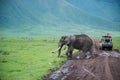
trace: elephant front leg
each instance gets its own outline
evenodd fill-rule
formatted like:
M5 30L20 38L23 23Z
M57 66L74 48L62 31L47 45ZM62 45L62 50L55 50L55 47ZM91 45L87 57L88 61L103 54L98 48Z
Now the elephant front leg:
M70 51L67 50L66 55L68 57L70 57Z
M68 59L72 59L72 51L68 52L66 54Z
M66 54L68 58L72 58L73 47L68 47L68 49L66 53Z

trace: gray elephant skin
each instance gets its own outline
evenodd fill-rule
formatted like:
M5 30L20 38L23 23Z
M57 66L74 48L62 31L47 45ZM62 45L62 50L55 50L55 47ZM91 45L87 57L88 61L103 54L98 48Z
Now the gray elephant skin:
M82 35L74 35L62 36L59 41L58 46L58 58L60 56L61 50L64 45L67 45L68 46L68 50L67 50L66 54L68 58L72 58L72 53L74 49L78 49L79 51L82 50L83 52L82 51L82 56L79 57L81 58L85 58L86 57L85 53L89 51L91 56L93 52L92 45L93 47L93 44L92 39L88 36L84 34L80 34Z

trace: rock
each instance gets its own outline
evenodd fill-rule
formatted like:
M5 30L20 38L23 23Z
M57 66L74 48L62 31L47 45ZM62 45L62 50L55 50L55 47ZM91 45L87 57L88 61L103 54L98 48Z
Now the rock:
M91 55L87 55L86 58L86 59L90 59L91 57Z
M59 71L54 72L53 75L50 76L50 79L55 80L59 79L60 75L61 77L62 75L61 71L57 70Z
M77 56L76 59L80 59L80 56Z
M64 68L62 71L63 74L68 73L68 68Z

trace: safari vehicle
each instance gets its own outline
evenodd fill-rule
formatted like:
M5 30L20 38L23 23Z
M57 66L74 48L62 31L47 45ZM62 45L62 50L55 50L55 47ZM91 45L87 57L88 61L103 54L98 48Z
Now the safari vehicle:
M107 35L108 36L102 36L102 38L100 42L100 49L102 50L107 49L108 50L112 50L113 46L112 39L112 37Z

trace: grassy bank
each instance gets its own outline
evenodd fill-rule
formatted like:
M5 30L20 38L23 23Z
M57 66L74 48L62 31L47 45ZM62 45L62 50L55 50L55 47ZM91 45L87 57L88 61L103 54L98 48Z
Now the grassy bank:
M59 41L55 39L43 38L36 39L26 38L4 38L0 39L0 80L41 80L41 77L47 74L54 68L59 67L60 63L66 59L67 58L58 58L56 54L52 54L51 51L57 48L57 41Z
M63 61L67 59L65 58L58 58L56 54L52 54L51 51L55 50L57 47L58 39L52 38L0 38L0 80L42 80L42 77L47 74L51 72L51 69L58 67L59 67L62 62ZM115 37L117 38L113 38L114 48L116 48L120 50L120 44L119 46L120 41L120 37ZM61 52L64 53L64 51Z
M120 52L120 37L114 37L113 40L114 49L118 49Z

